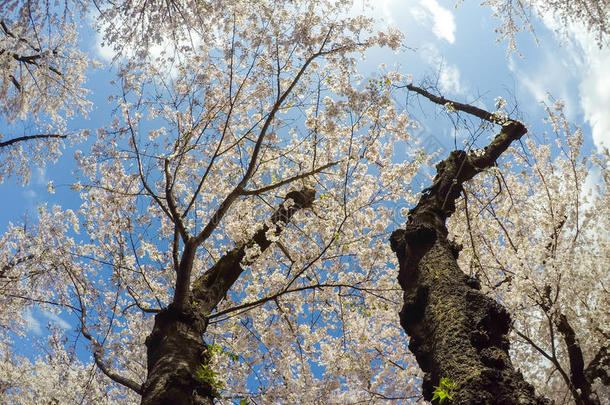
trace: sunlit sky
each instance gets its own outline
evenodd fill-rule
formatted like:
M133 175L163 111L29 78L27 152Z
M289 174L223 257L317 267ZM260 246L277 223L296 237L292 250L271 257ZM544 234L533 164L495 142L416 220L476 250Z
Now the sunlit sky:
M568 118L583 129L585 136L585 151L610 145L610 75L607 68L610 64L610 48L599 50L593 37L578 27L570 27L570 37L566 38L555 33L556 24L551 16L533 21L538 45L530 31L518 34L518 45L521 56L515 53L507 55L507 42L497 42L494 29L501 23L492 17L492 9L479 6L480 0L467 0L455 9L455 0L383 0L375 2L374 13L386 23L404 31L406 48L398 53L378 49L369 51L360 68L365 77L381 70L379 64L386 64L386 70L397 68L403 73L412 75L415 84L426 78L438 81L438 86L445 97L464 102L480 103L493 111L493 99L497 96L516 101L523 119L530 125L530 131L542 131L543 109L539 102L547 99L547 93L565 102ZM31 221L35 221L38 205L45 202L75 209L80 205L77 196L69 188L73 167L73 149L67 149L58 163L49 165L43 169L35 168L29 186L17 185L10 179L0 186L2 207L0 214L0 227L5 228L9 222L20 223L27 217ZM100 38L90 31L81 41L83 49L107 65L92 73L89 83L95 107L87 119L77 118L69 123L71 129L96 128L109 122L111 107L106 104L112 69L109 52L100 47ZM446 120L437 120L422 110L412 109L412 117L422 121L423 127L415 136L435 140L435 146L450 150L455 143L453 129ZM42 333L40 324L50 321L69 328L66 322L42 313L30 313L32 332L36 334ZM46 186L51 179L54 183L56 194L49 194Z

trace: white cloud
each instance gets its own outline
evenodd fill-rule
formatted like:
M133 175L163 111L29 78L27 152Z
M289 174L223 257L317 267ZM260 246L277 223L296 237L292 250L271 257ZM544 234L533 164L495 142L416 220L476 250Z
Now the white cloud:
M22 192L22 194L26 200L27 200L30 205L34 205L34 204L38 198L38 195L36 191L31 188L29 188Z
M70 329L71 325L57 314L53 312L47 311L43 311L42 314L43 315L51 321L51 323L58 327L62 329Z
M580 98L580 103L583 110L585 119L591 127L593 140L598 150L603 147L610 148L610 73L608 73L608 67L610 67L610 49L605 49L601 50L595 47L593 40L593 36L587 33L585 38L577 38L583 47L585 61L583 78L579 86Z
M449 93L461 95L467 95L467 88L462 84L460 71L456 65L445 62L438 48L434 44L428 43L421 47L419 51L421 56L424 61L436 69L438 69L438 81L439 89L444 93Z
M47 184L49 180L48 181L47 175L46 168L42 167L38 167L38 170L33 172L33 179L35 184L39 186L46 185Z
M89 46L92 52L92 56L96 56L106 63L111 63L113 60L116 54L112 47L107 45L104 41L104 36L103 31L107 28L108 24L101 21L99 16L96 12L90 11L87 16L87 18L92 26L98 26L93 37L93 44L90 43Z
M423 8L427 11L426 19L431 19L433 24L432 29L433 32L438 38L446 40L453 44L455 41L455 36L456 26L454 16L450 10L443 7L435 0L421 0L420 3ZM424 17L420 11L414 9L413 15L421 21Z
M439 78L439 83L442 91L452 93L459 94L463 94L464 90L461 84L460 79L460 70L454 65L446 64L442 66Z
M125 56L129 58L133 57L136 54L132 47L125 47L122 54L118 54L112 47L104 43L102 32L97 32L94 47L95 52L101 60L107 63L113 62L118 55L118 60L124 60ZM164 41L164 44L154 44L149 49L149 56L154 60L159 60L166 52L170 54L174 46L168 41Z
M598 48L594 35L588 32L584 26L576 24L569 24L567 31L568 39L563 36L559 37L564 43L568 54L571 58L570 62L578 68L577 76L580 82L578 86L579 92L579 102L586 121L592 129L592 136L594 143L598 149L605 147L610 149L610 75L607 70L610 65L610 49L607 45L602 49ZM546 14L543 19L545 25L555 33L563 24Z
M378 0L373 3L375 4L370 3L365 0L355 1L348 14L349 16L365 15L376 18L381 18L383 21L382 26L388 25L392 26L396 25L395 14L396 8L402 5L399 0Z
M36 335L41 335L42 333L42 329L39 321L34 318L33 312L31 308L27 308L23 311L22 316L25 321L26 321L27 325L27 332L32 333Z
M34 313L38 313L38 318L42 315L42 317L46 318L50 321L49 323L62 329L70 329L71 325L57 314L53 312L45 310L35 310L32 308L26 308L22 314L23 319L27 322L27 330L28 332L38 336L42 335L43 333L41 322L37 318L37 317Z
M583 81L580 86L581 94L581 105L584 111L585 118L591 127L593 140L598 149L604 147L610 149L610 77L605 77L596 73ZM610 66L610 58L607 58L606 66Z
M580 110L577 96L574 91L575 81L580 72L564 49L554 50L536 48L535 58L531 60L511 57L508 62L508 67L518 81L520 87L531 95L531 98L527 97L523 98L520 108L531 112L535 115L540 113L540 102L547 102L549 93L554 99L559 99L564 102L566 117L571 121L577 121Z
M151 43L147 49L147 56L156 68L161 69L165 69L166 73L169 77L175 78L178 72L177 67L171 60L166 59L179 58L185 54L180 50L182 45L186 45L196 47L201 44L201 37L194 32L190 32L188 42L179 42L177 43L168 36L163 37L161 43ZM133 44L121 44L123 45L120 51L115 51L112 45L107 44L104 39L104 33L111 22L105 19L97 20L97 16L92 14L88 17L93 20L93 24L97 24L94 42L92 46L94 54L104 62L109 64L117 60L123 62L134 57L139 49L134 48ZM118 21L121 17L117 15L115 25L120 26Z
M103 43L102 34L98 32L97 34L96 32L95 51L96 55L104 62L109 63L113 61L115 54L114 50L109 46L108 46Z

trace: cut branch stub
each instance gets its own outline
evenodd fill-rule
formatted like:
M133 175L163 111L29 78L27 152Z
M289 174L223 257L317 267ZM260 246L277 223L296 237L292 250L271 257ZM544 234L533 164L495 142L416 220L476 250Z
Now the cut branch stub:
M292 199L296 205L298 209L309 208L311 207L315 199L315 194L316 194L315 190L311 189L302 189L304 190L292 191L287 194L285 198L288 199Z
M297 191L292 191L287 194L284 201L271 217L271 225L265 225L255 233L250 240L240 243L222 257L208 270L194 282L193 291L193 300L200 305L199 310L206 314L211 313L227 293L244 269L244 265L250 264L255 258L246 259L246 249L256 244L262 254L272 243L267 236L271 230L276 236L281 233L286 225L297 211L311 207L315 198L315 190L305 189ZM293 200L293 204L287 204L288 199Z
M436 232L434 228L429 226L424 223L416 223L416 221L406 223L405 229L400 229L393 232L390 239L392 249L400 259L399 261L400 265L398 280L403 290L406 289L410 279L415 275L418 264L424 253L430 249L436 240Z

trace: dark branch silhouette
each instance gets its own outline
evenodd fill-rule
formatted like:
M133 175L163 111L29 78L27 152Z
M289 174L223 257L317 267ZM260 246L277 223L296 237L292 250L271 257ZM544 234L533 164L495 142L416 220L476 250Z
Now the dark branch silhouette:
M35 135L23 136L19 137L10 139L8 141L0 142L0 148L6 147L17 143L31 140L40 139L60 138L62 139L67 137L66 135L54 134L39 134Z

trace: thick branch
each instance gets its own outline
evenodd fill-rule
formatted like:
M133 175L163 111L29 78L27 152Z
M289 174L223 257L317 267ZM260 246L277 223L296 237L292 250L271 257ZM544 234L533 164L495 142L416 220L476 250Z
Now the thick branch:
M462 111L486 121L496 124L502 124L502 119L482 109L472 105L462 103L448 99L442 96L437 96L422 88L409 84L405 87L427 98L433 102L444 106L450 104L455 110Z
M444 221L455 212L455 202L461 193L463 183L471 179L477 174L495 165L497 159L508 147L513 141L521 138L527 131L524 125L517 121L509 120L502 128L501 132L497 135L492 142L481 151L474 151L467 153L462 150L453 150L447 158L436 165L437 173L433 181L433 185L427 188L415 208L410 211L409 218L419 216L426 222L435 223L434 228L439 230L444 229Z
M31 254L26 256L25 256L15 259L12 260L8 263L0 268L0 278L4 278L4 274L19 264L32 259L35 256Z
M315 191L311 189L305 189L300 191L292 191L286 195L286 199L291 199L293 204L282 203L280 207L271 217L271 225L263 225L248 242L240 244L228 252L222 257L206 272L196 280L193 286L193 299L206 315L210 313L227 293L244 269L244 266L250 264L254 259L246 260L246 250L257 244L262 254L272 243L266 236L271 233L277 235L282 232L285 226L298 210L310 207L315 197Z
M188 294L192 265L196 248L211 235L236 199L243 194L248 183L254 173L258 163L258 157L268 130L271 126L274 120L276 115L284 103L314 60L325 55L341 52L347 49L346 47L339 47L325 51L324 49L326 42L330 36L331 30L321 45L318 51L307 58L284 92L278 98L274 103L262 127L255 144L245 173L242 178L232 191L226 196L217 209L212 215L209 221L197 235L185 243L185 250L183 256L185 260L185 266L180 266L178 270L174 299L174 303L179 310L184 309L187 303L185 301Z
M9 52L8 54L15 60L21 63L38 67L40 67L38 60L44 56L42 54L24 55ZM57 75L62 76L62 73L56 68L52 66L48 65L43 67L45 67ZM5 49L0 49L0 55L1 55L7 52ZM13 84L16 80L13 76ZM20 90L20 85L18 87Z
M188 241L189 237L188 233L184 224L183 219L178 210L175 201L172 189L173 189L171 176L169 172L169 159L166 158L164 162L165 186L165 196L170 214L171 214L173 223L174 223L182 239L185 243Z
M240 181L233 190L220 205L208 223L195 238L194 242L198 245L208 238L226 213L232 204L244 190L248 182L254 173L261 148L267 132L281 106L297 84L313 60L324 54L321 51L314 54L307 59L295 77L287 88L274 104L262 127L251 156L247 170Z
M575 401L579 405L600 405L599 401L594 399L591 395L592 391L591 386L591 382L585 377L584 360L582 350L576 338L575 332L564 314L560 314L555 321L557 329L562 335L567 346L570 369L570 380L573 387L572 391Z
M263 251L271 245L271 241L266 237L270 232L279 233L297 210L311 206L316 191L305 189L301 191L292 191L285 197L294 201L292 205L285 203L271 216L271 226L266 225L254 235L250 242L240 244L226 254L193 284L193 303L181 308L174 304L179 300L186 300L191 296L174 297L174 302L155 316L155 324L152 332L146 340L148 364L148 376L143 386L142 405L148 405L181 403L188 404L213 404L213 399L219 395L209 381L203 381L196 376L198 368L209 363L207 347L202 340L208 325L207 315L225 295L243 270L242 264L248 264L245 252L247 248L256 245ZM184 270L183 266L192 266L196 247L191 239L186 244L180 265L180 271Z
M331 54L342 52L350 48L343 46L328 50L324 50L327 41L330 36L332 28L328 33L326 38L321 45L317 52L308 57L286 89L278 98L274 103L262 127L254 147L246 172L240 181L229 195L225 199L213 215L208 223L195 238L195 243L198 245L208 238L226 213L235 199L239 197L244 190L253 174L257 165L257 161L264 139L269 128L273 122L277 113L307 70L313 61L320 57Z

